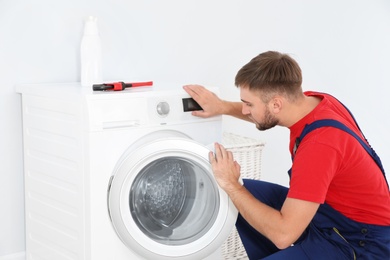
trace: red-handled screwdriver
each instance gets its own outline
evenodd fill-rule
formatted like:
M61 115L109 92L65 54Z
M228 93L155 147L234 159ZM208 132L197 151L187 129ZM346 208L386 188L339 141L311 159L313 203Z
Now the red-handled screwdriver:
M131 83L117 82L112 83L94 84L93 86L93 90L96 91L102 91L109 90L120 91L126 89L124 88L136 87L147 86L151 86L153 85L153 81L149 81L147 82L135 82Z

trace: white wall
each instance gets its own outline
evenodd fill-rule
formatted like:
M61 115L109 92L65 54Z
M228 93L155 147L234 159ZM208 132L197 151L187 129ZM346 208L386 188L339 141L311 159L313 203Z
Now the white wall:
M178 0L156 1L114 0L65 0L61 1L45 0L0 0L0 156L1 160L0 183L0 259L5 259L24 251L22 146L20 96L14 92L14 85L20 83L57 82L74 82L80 79L79 47L84 17L90 14L97 15L104 49L104 80L154 80L157 87L160 82L172 82L171 87L179 88L185 83L197 83L222 87L224 98L239 99L238 92L233 84L236 71L251 58L259 53L270 49L290 53L301 65L304 75L304 88L329 92L337 96L352 109L366 135L382 158L385 167L390 171L390 122L388 114L390 110L389 94L390 78L390 0L330 0L316 1L308 0L284 1L280 0L268 1L262 0L234 1L212 0L182 1ZM265 132L259 132L250 124L227 119L225 123L226 130L262 139L267 142L264 154L263 175L264 179L288 185L286 172L290 165L290 158L287 150L288 130L280 128Z

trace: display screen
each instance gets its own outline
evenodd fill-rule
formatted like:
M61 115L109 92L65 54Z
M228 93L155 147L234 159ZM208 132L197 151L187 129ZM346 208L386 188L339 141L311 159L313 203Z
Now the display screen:
M192 98L184 98L182 99L183 103L183 108L184 112L199 110L203 110L201 106Z

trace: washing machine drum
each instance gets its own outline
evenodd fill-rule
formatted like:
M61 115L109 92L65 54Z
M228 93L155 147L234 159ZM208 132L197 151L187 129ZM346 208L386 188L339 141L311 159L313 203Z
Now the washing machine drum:
M119 237L128 248L146 259L201 259L215 252L227 237L234 225L237 215L237 211L225 192L219 188L213 177L208 158L209 150L180 132L170 131L160 131L148 135L133 144L119 161L111 179L108 195L108 204L111 220L114 228Z

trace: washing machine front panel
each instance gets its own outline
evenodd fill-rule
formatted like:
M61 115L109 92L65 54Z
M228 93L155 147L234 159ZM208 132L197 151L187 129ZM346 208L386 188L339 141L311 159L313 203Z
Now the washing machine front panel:
M237 213L224 191L219 188L213 177L208 159L209 150L198 143L182 136L172 137L172 132L168 138L166 131L159 133L163 138L151 139L150 135L144 138L128 150L118 165L113 176L109 193L109 209L113 225L119 237L133 251L152 259L170 259L174 257L178 259L201 259L217 250L234 224ZM148 141L141 145L143 139ZM156 137L156 132L151 135Z

